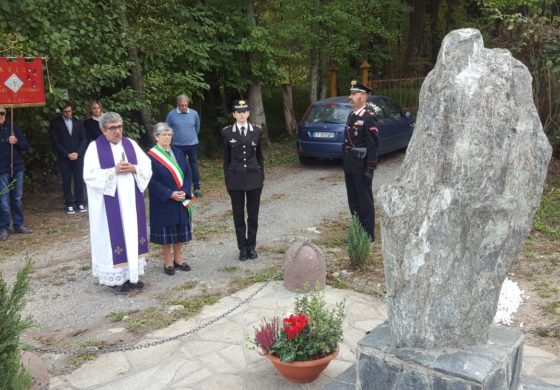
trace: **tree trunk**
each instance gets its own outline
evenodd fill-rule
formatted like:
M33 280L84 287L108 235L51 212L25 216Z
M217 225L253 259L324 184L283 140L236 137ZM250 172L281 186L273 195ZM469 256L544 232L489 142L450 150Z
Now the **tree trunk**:
M249 87L249 100L252 122L263 127L263 141L266 145L270 145L263 102L261 85L260 81L254 80ZM256 20L254 4L253 0L247 0L247 16L249 25L253 27L256 26ZM249 54L250 62L253 56Z
M414 70L414 64L410 62L415 61L420 53L420 48L422 44L422 39L424 39L424 30L426 14L426 0L407 0L408 4L413 7L413 11L411 12L409 20L410 20L407 44L404 60L403 67L406 71L410 72Z
M439 25L440 27L439 17L441 2L441 0L430 0L429 8L430 24L430 51L429 55L430 63L430 68L436 63L442 37L440 33Z
M318 83L319 63L319 57L317 49L312 49L310 55L310 81L309 98L311 105L317 101L318 90L317 92Z
M134 38L130 30L128 20L126 13L126 5L122 2L117 2L116 6L121 26L127 37L127 50L128 56L132 63L131 72L131 85L140 100L146 100L142 67L138 53L138 49L134 42ZM146 136L151 137L151 133L152 121L151 116L147 107L143 106L139 111L141 123L144 127Z
M327 67L327 57L324 50L319 50L319 64L320 68L319 79L319 99L325 99L327 95L328 83L328 77L329 73Z
M292 88L291 84L283 84L282 87L283 104L283 108L286 130L289 135L293 136L297 134L298 125L297 120L295 114L293 100L292 92Z
M262 91L260 82L255 82L250 85L249 90L249 100L251 116L252 119L251 122L263 127L263 141L266 145L270 145L266 120L262 97Z

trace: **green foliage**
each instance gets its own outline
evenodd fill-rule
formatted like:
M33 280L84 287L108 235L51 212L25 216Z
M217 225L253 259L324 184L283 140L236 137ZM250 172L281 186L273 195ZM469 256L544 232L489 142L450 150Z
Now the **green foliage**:
M368 258L370 249L370 238L368 234L364 229L356 215L353 214L348 233L348 254L352 267L363 267Z
M0 389L27 389L31 386L32 380L31 376L22 367L20 357L21 344L19 340L20 336L24 331L32 326L32 322L30 318L22 319L21 312L25 305L24 297L29 287L28 277L31 269L31 262L27 261L23 267L18 273L16 279L11 291L8 291L7 284L0 274L0 385Z
M534 227L536 230L546 234L553 239L560 239L560 189L554 187L542 195L540 206L535 215L534 222Z
M536 106L545 132L556 153L560 148L560 100L559 95L560 85L560 11L555 0L478 0L482 16L476 19L476 24L485 34L488 41L487 45L507 48L528 67L533 77L533 93Z
M321 358L335 351L343 337L343 323L345 316L344 311L345 301L338 302L335 307L331 309L327 308L324 293L317 286L314 290L308 293L296 296L294 307L294 313L303 313L308 319L307 325L294 339L290 340L287 334L284 330L280 330L278 338L271 349L271 353L276 354L283 362L312 360Z

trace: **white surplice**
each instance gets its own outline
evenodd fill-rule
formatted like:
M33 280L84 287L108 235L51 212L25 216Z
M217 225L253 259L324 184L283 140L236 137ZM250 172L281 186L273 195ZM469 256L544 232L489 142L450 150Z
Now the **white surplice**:
M130 140L134 148L137 158L136 173L116 174L115 168L101 169L98 155L96 142L90 142L84 158L84 178L87 188L89 211L90 233L93 276L99 278L99 283L108 286L119 286L128 280L132 283L138 282L138 276L144 274L145 259L138 256L138 228L137 223L135 186L142 192L146 189L152 175L151 160L134 141ZM128 263L114 267L113 263L110 236L103 195L115 196L117 188L124 235ZM123 145L121 141L117 144L110 144L115 163L121 161L124 151Z

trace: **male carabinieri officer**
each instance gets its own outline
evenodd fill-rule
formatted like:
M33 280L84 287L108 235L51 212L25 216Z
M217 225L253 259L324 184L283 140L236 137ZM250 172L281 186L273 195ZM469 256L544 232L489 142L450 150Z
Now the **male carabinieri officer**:
M349 115L345 129L343 149L343 166L349 206L352 215L357 215L362 225L372 241L374 240L375 214L372 187L372 181L377 163L377 156L379 144L377 123L373 112L368 109L366 105L370 88L354 80L351 84L349 99L353 111Z
M224 139L223 143L224 151L224 172L225 182L232 204L233 217L239 251L239 260L257 259L256 244L260 199L264 178L264 161L262 151L262 127L248 123L249 111L249 106L246 100L236 100L233 105L233 116L236 120L236 124L225 127L222 132ZM244 212L246 203L248 217L246 222Z

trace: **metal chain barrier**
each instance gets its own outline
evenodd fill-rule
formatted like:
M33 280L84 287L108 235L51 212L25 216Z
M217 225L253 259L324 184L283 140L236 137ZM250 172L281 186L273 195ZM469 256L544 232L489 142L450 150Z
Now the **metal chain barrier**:
M149 348L180 339L181 338L192 335L226 317L251 300L282 272L283 268L282 266L278 271L273 274L265 283L230 309L209 321L194 328L177 335L151 342L133 346L126 346L103 349L94 349L72 350L60 348L47 348L35 346L27 346L22 348L42 353L49 353L69 355L97 355L116 352L124 352Z

